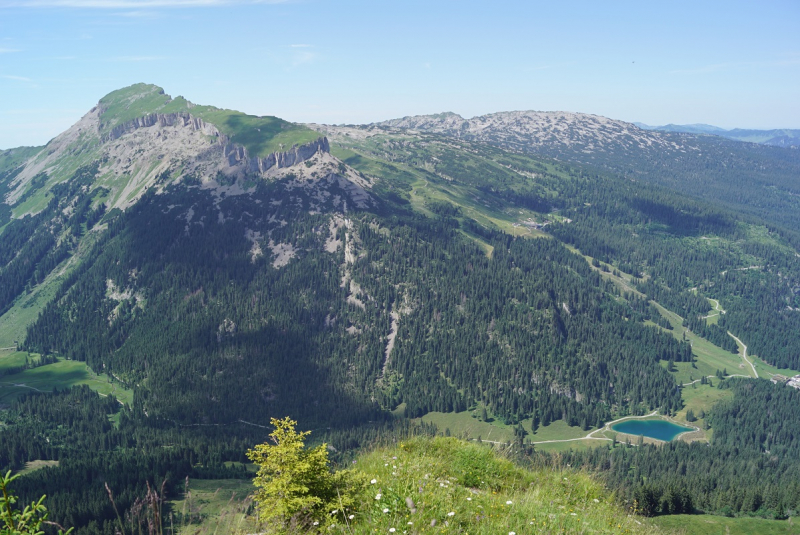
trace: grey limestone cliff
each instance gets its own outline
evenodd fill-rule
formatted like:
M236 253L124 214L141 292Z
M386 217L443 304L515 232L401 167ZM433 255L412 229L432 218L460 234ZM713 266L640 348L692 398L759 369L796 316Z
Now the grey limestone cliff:
M151 114L131 120L116 126L100 139L104 142L112 141L141 128L146 128L154 126L167 127L186 127L217 139L217 143L223 147L223 153L230 166L244 165L248 171L262 173L274 167L280 169L294 166L307 160L319 152L329 153L330 149L328 139L323 136L310 143L294 146L287 151L272 153L263 158L249 156L245 147L231 142L229 137L224 134L215 126L185 112L163 114L159 113Z

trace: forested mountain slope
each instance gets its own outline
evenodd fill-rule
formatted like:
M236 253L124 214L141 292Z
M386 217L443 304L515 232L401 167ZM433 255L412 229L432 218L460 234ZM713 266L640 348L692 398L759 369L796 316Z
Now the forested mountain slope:
M703 201L698 201L662 188L598 173L590 168L577 168L546 160L537 160L487 146L435 135L400 132L383 132L374 128L321 127L337 145L350 148L340 153L347 163L365 171L387 168L382 159L391 161L392 168L416 169L415 182L405 187L414 205L442 211L441 202L459 205L458 216L521 235L544 231L596 259L618 267L620 271L634 275L634 283L641 292L687 319L696 328L725 343L727 328L749 342L751 352L781 367L800 368L800 337L795 333L800 332L800 278L796 229L788 229ZM722 299L727 307L717 326L705 327L694 319L706 315L710 306L706 297Z
M643 130L632 124L594 115L564 112L517 111L497 113L466 119L454 114L407 117L369 125L378 130L408 130L442 134L460 139L483 142L517 152L541 155L569 162L586 164L631 178L665 186L676 191L726 205L742 212L753 214L795 230L800 229L800 152L779 147L739 142L721 137L686 133Z
M56 358L79 361L133 393L133 405L113 412L113 432L97 418L106 403L84 392L76 396L95 409L74 417L87 423L78 437L58 433L61 416L47 412L39 401L8 399L0 465L17 468L34 459L61 459L63 464L40 480L87 472L93 485L109 465L125 465L138 450L171 474L238 474L222 462L243 460L244 445L263 436L270 417L292 415L305 428L325 429L338 449L357 447L379 432L408 433L408 420L431 413L482 412L520 430L558 421L587 431L621 415L680 412L686 402L673 368L695 366L697 351L658 310L661 305L684 320L683 327L731 354L739 351L732 334L747 343L750 353L779 368L800 369L800 270L796 230L707 199L699 200L664 187L661 175L644 173L641 180L530 154L523 146L542 126L523 114L504 114L476 129L453 116L366 127L305 126L195 104L140 83L107 95L77 124L44 147L0 152L3 227L0 233L0 326L26 316L17 345L0 354L0 378L18 386L34 365L47 372ZM579 126L581 143L628 162L644 149L653 161L668 161L691 149L706 154L709 146L595 119L590 128L576 116L554 120L541 147L556 147ZM102 493L87 501L102 521L85 533L111 529L114 512L100 505ZM119 480L131 502L147 462L131 463L135 477ZM794 161L765 151L763 165L786 170L786 189ZM781 195L786 225L800 219L794 201ZM86 526L91 513L65 504L79 525ZM710 323L711 298L726 312ZM757 186L755 175L735 175L733 179ZM783 509L794 507L795 494L780 497ZM167 455L158 444L176 445ZM85 457L91 447L103 455Z

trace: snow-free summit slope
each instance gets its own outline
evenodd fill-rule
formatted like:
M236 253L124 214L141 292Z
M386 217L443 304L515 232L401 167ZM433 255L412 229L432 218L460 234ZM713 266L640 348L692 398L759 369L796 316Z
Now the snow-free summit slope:
M774 146L745 143L722 137L691 133L644 130L631 123L588 114L567 112L516 111L495 113L467 119L451 113L409 117L368 125L364 128L398 132L406 130L440 134L465 140L489 144L516 152L540 155L582 165L667 187L681 194L688 194L712 203L722 203L736 210L755 215L794 231L800 230L800 151Z

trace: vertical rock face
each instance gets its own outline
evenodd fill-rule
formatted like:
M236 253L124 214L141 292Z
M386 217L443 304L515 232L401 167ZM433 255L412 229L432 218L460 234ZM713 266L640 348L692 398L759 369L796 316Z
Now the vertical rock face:
M244 164L248 171L262 173L274 167L280 169L294 166L307 160L319 152L329 153L330 148L327 137L321 137L312 142L295 146L285 152L275 152L263 158L249 156L245 147L234 143L215 126L185 112L164 114L158 113L147 115L118 125L101 138L103 142L113 141L126 134L141 128L146 128L154 126L167 127L177 126L189 128L194 131L200 131L204 134L217 138L217 143L223 146L223 154L231 167Z
M290 167L296 165L309 159L319 152L329 153L329 143L327 137L322 137L310 143L292 147L289 151L272 153L265 158L253 158L248 160L248 166L250 171L264 172L274 167L280 169ZM240 149L244 159L247 159L246 152L243 147L236 147Z
M220 138L221 143L228 142L227 137L223 134L213 125L184 112L163 114L158 113L146 115L118 125L107 134L101 138L103 142L114 140L125 134L140 128L145 128L157 125L162 127L171 126L181 126L201 131L205 134Z

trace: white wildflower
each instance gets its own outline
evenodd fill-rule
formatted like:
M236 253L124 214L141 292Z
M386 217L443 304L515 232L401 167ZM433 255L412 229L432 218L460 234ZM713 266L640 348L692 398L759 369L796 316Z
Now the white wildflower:
M383 511L383 513L388 513L389 511L389 509L388 508L384 508Z
M375 479L373 479L369 482L372 484L376 484L377 482L377 480Z
M381 492L380 494L379 492L377 495L376 493L375 500L380 500L382 496Z
M449 516L451 517L455 515L455 512L452 512L452 511L448 513L448 517Z

